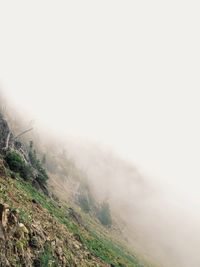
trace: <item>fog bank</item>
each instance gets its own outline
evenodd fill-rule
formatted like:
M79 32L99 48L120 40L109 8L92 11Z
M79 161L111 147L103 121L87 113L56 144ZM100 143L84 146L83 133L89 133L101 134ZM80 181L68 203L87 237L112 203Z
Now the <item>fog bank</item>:
M184 183L174 183L173 187L166 181L159 181L143 173L141 174L133 164L122 159L108 148L85 142L84 143L71 140L67 145L68 152L75 160L78 166L85 170L89 178L90 184L94 191L101 200L105 199L109 201L113 211L124 221L126 226L124 232L129 241L133 246L141 255L145 255L159 266L174 267L198 267L200 262L200 257L198 251L200 244L199 230L200 218L199 202L194 197L193 186L184 187Z

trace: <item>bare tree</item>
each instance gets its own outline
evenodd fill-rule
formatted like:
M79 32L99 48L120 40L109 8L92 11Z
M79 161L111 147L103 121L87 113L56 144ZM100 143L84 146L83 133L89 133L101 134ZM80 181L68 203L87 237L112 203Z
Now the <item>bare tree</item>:
M32 128L30 128L26 130L25 130L19 134L15 137L14 136L14 141L20 137L21 136L27 133L28 132L32 131L33 130L33 126Z

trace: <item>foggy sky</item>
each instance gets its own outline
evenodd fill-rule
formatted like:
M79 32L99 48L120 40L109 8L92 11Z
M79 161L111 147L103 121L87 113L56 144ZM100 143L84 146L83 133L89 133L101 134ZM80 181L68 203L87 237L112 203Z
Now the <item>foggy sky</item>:
M200 136L199 117L200 112L199 101L200 40L199 35L199 1L103 1L99 2L89 1L33 1L0 1L0 80L1 86L7 93L18 108L23 110L40 125L59 135L89 140L112 147L121 156L135 163L138 168L148 176L166 182L170 190L180 195L180 199L198 206L200 168L199 167Z

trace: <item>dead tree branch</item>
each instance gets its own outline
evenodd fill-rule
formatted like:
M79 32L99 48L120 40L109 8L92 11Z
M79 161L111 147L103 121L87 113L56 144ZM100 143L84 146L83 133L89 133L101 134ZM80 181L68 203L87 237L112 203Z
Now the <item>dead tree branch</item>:
M21 136L30 131L34 129L32 128L30 128L22 132L15 137L14 136L14 141Z

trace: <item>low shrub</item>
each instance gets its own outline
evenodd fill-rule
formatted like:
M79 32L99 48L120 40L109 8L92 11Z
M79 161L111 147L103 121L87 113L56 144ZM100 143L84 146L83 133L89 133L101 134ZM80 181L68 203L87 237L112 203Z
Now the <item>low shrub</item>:
M104 202L105 203L102 203L97 213L97 217L99 220L104 226L111 227L112 223L111 213L110 212L110 208L108 203Z
M13 151L9 151L11 152L8 152L5 158L5 160L7 163L11 171L12 170L14 172L19 173L22 178L26 180L29 180L32 176L32 171L31 166L26 163L17 152Z

